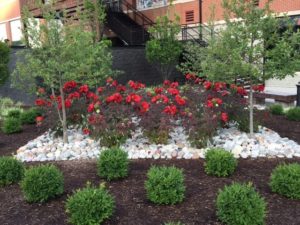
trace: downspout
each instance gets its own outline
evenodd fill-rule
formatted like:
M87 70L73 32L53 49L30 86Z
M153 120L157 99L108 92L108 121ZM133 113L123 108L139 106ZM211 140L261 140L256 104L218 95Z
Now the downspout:
M202 0L199 0L199 21L200 35L200 40L202 40L202 22L203 24L202 15Z

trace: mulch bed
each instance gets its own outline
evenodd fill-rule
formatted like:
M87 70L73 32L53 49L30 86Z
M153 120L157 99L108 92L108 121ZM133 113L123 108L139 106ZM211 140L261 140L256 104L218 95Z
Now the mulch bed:
M273 115L267 111L258 111L260 112L256 112L256 117L259 123L264 126L275 131L279 133L281 137L287 137L295 141L299 144L300 144L300 122L292 121L286 119L285 116L277 115Z
M284 162L300 162L300 159L286 160L288 159L258 159L254 160L249 159L245 160L239 160L239 164L237 170L231 178L218 178L209 176L204 173L203 160L144 160L132 161L130 165L130 173L129 177L120 181L108 182L106 184L110 192L115 196L116 202L116 209L112 218L104 223L106 225L160 225L168 221L180 221L188 225L221 225L216 216L216 211L215 202L218 190L224 186L234 181L243 182L252 182L256 188L266 200L268 205L268 210L266 223L269 225L296 225L300 224L300 201L287 199L271 192L268 183L271 171L278 164ZM95 186L104 181L97 177L96 172L96 161L69 161L54 163L63 171L65 178L65 192L63 196L43 204L30 204L26 203L18 185L14 185L0 189L0 197L1 201L0 208L0 225L58 225L67 224L67 216L65 212L64 206L67 195L72 194L73 190L85 186L86 182L91 181ZM161 165L173 165L184 169L186 189L186 197L183 203L173 206L160 206L150 203L146 198L144 186L147 171L152 164Z
M300 225L300 201L291 200L272 193L268 185L270 174L273 168L280 163L287 162L300 162L300 158L291 160L285 159L240 159L238 169L231 178L217 178L208 176L204 173L203 160L140 160L132 161L130 165L130 176L122 181L107 182L107 187L116 198L116 210L112 218L103 224L108 225L159 225L169 221L180 221L188 225L221 225L216 216L215 200L218 190L224 186L234 181L245 182L252 182L256 188L266 200L268 205L267 225ZM63 171L65 178L65 192L63 196L43 204L26 204L18 185L13 185L0 189L0 225L56 225L67 224L67 217L64 206L66 198L76 189L85 186L87 180L98 186L102 181L96 174L96 161L66 161L64 162L53 162ZM174 165L185 170L186 197L183 203L173 206L160 206L150 203L146 198L144 183L148 169L152 164L161 165ZM0 155L11 155L16 149L42 133L52 126L52 119L37 130L34 124L25 126L22 133L11 135L5 135L0 130ZM275 116L265 112L258 112L257 116L261 124L278 132L281 136L288 137L300 143L300 122L287 121L283 116ZM29 165L36 165L31 163Z

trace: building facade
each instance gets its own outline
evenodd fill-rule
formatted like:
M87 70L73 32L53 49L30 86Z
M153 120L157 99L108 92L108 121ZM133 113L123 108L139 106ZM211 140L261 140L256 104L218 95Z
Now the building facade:
M7 40L12 44L17 45L21 43L22 36L21 23L21 8L20 1L18 0L0 0L0 40L2 41Z

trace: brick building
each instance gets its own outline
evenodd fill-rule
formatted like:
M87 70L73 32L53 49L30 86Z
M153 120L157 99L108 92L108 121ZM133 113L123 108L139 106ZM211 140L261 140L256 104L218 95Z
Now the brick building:
M20 44L21 38L22 38L20 8L20 1L18 0L0 0L0 39L1 41L8 40L12 43L15 44Z

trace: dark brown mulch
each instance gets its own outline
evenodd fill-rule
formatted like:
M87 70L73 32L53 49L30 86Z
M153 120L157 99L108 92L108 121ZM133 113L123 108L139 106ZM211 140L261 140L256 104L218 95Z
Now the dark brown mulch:
M106 225L160 225L167 221L181 221L187 225L221 225L216 216L216 211L215 202L217 193L220 188L235 181L242 182L252 182L256 188L266 200L268 205L266 210L268 210L266 223L269 225L300 225L300 201L287 199L271 192L268 183L270 174L273 168L280 163L285 162L300 162L300 159L289 160L285 159L258 159L254 160L249 159L245 160L239 160L239 164L237 170L231 178L219 178L207 176L204 172L203 165L203 160L146 160L132 161L130 165L130 173L129 177L120 181L108 182L107 186L116 199L116 209L112 218L104 223ZM65 192L63 196L43 204L28 204L24 200L18 185L14 185L0 189L0 225L58 225L67 224L67 216L65 212L64 206L67 195L71 194L73 190L85 186L86 182L90 180L93 184L97 185L103 181L96 176L96 165L95 161L70 161L54 163L63 171L65 178ZM150 203L146 198L144 183L147 171L152 164L161 165L173 165L184 169L186 189L186 197L183 203L173 206L160 206Z
M300 144L300 122L292 121L286 119L285 116L275 115L273 115L267 111L260 111L255 113L257 117L256 117L261 125L262 125L279 133L281 137L287 137L295 141L299 144Z

